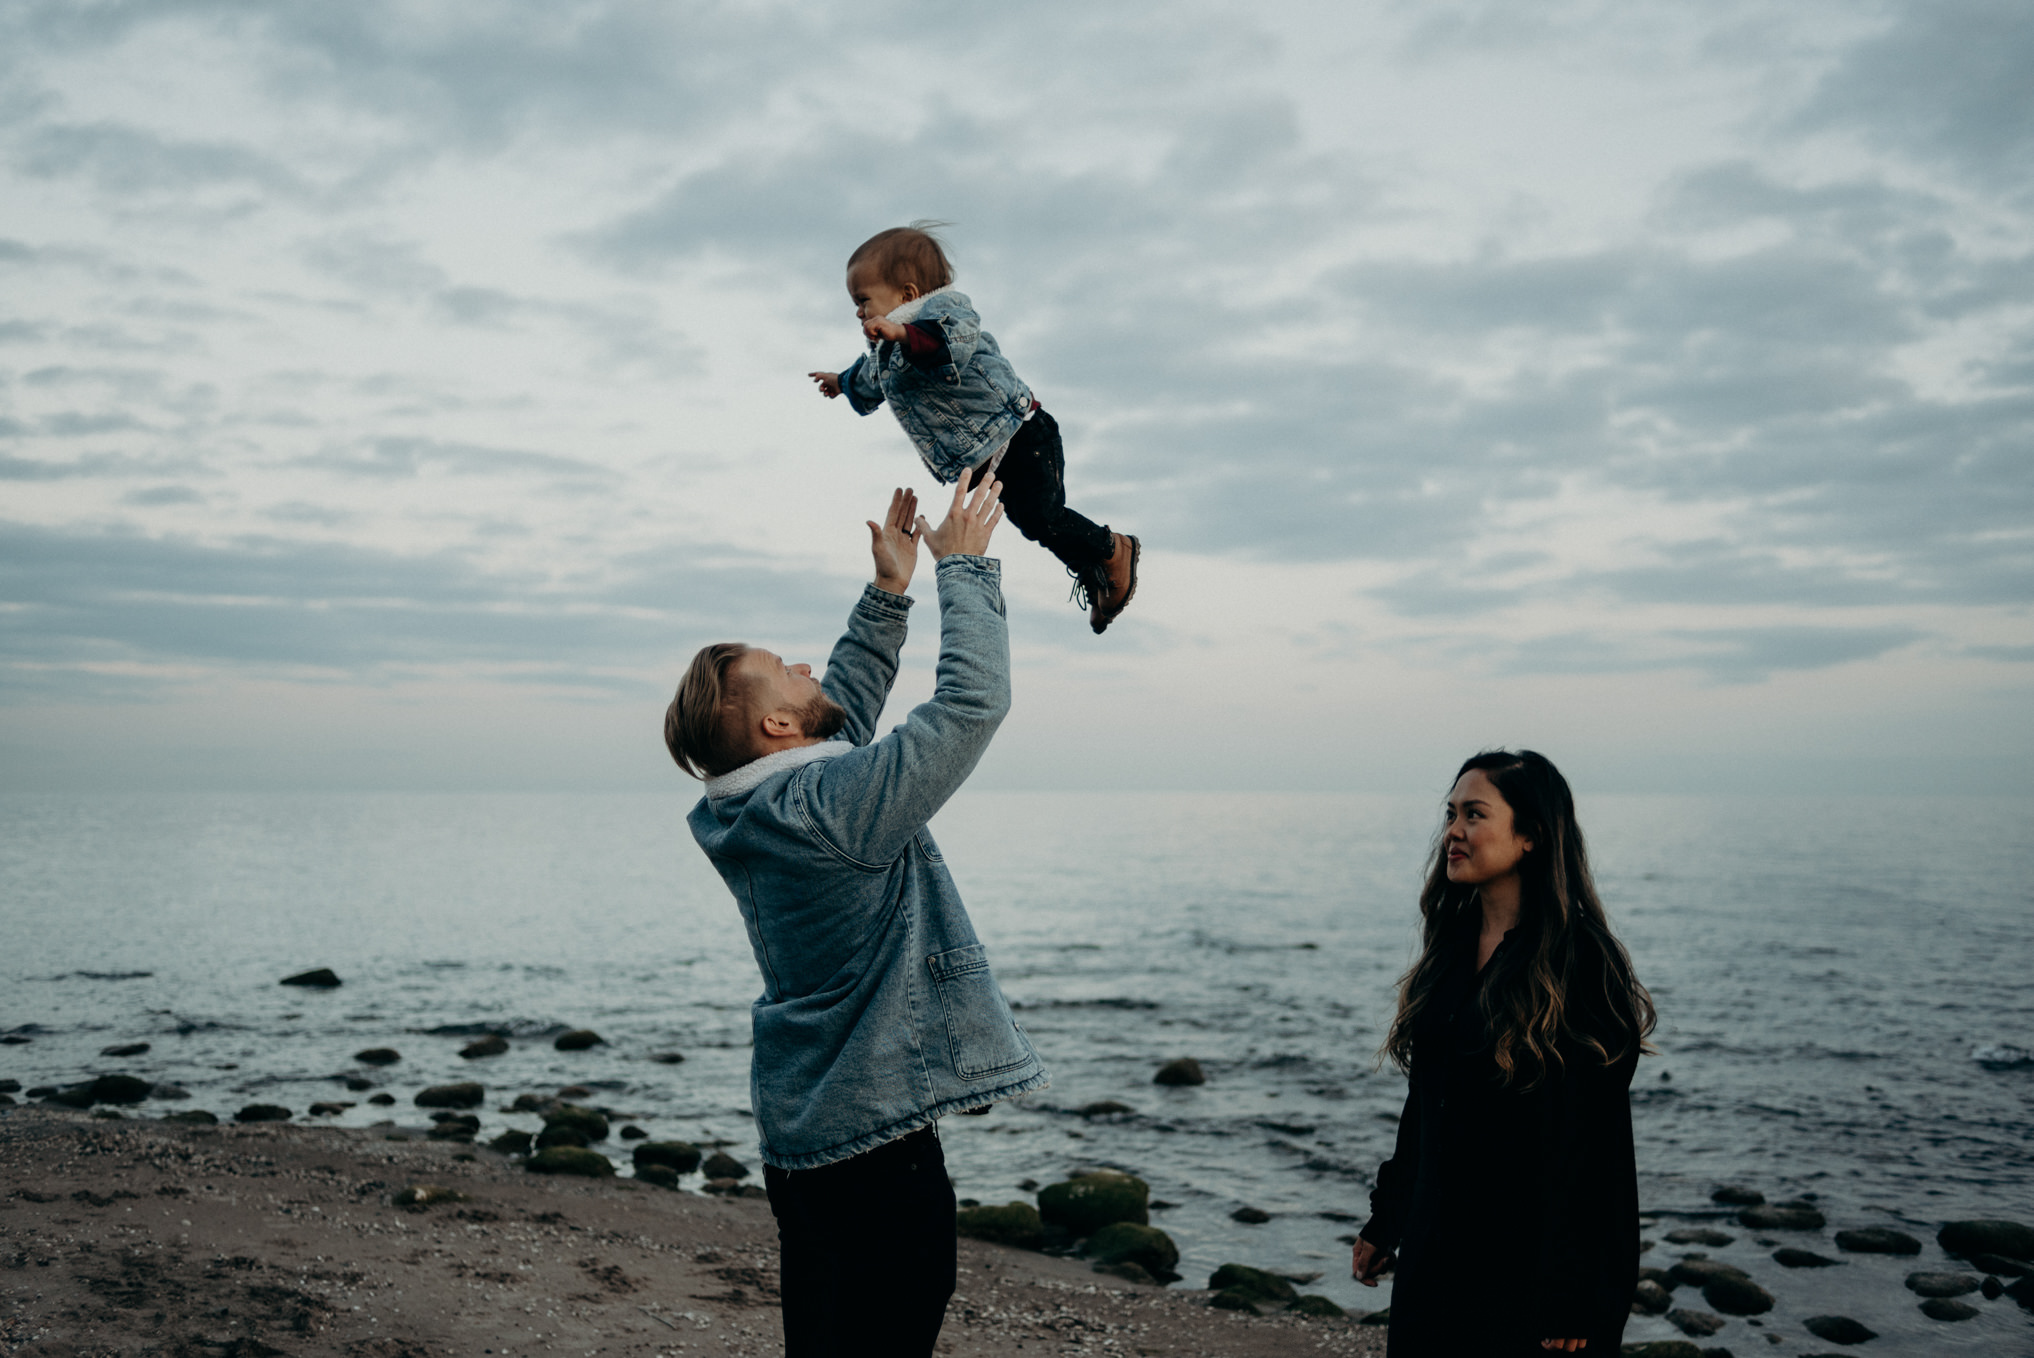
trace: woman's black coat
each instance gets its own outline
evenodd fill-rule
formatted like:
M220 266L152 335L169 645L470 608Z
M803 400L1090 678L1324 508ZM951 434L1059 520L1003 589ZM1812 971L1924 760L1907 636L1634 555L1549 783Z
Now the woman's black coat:
M1389 1332L1390 1357L1542 1354L1541 1338L1586 1338L1589 1354L1618 1354L1638 1270L1638 1201L1628 1092L1639 1056L1629 1030L1570 996L1574 1021L1586 1032L1607 1031L1609 1050L1631 1045L1621 1060L1606 1068L1594 1051L1563 1044L1564 1062L1529 1091L1505 1088L1477 1000L1478 987L1501 967L1520 964L1510 933L1478 976L1473 932L1465 936L1415 1024L1409 1089L1393 1156L1379 1170L1363 1239L1397 1255Z

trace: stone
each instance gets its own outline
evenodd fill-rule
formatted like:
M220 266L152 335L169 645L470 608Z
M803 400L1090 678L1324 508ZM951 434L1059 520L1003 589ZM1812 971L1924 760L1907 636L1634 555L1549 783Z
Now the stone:
M1076 1237L1086 1236L1107 1225L1123 1220L1141 1225L1149 1225L1149 1188L1146 1182L1134 1176L1114 1171L1099 1171L1047 1186L1037 1193L1041 1218L1048 1224L1060 1226Z
M421 1207L442 1203L467 1201L466 1194L438 1185L423 1184L406 1188L395 1193L391 1200L394 1205Z
M1979 1289L1982 1283L1980 1278L1967 1274L1923 1271L1911 1273L1905 1278L1905 1286L1911 1291L1924 1298L1947 1298L1965 1295Z
M1112 1100L1101 1100L1084 1105L1077 1111L1080 1116L1090 1119L1101 1117L1117 1116L1134 1114L1136 1110L1131 1106Z
M1650 1267L1639 1269L1638 1276L1639 1281L1652 1281L1664 1289L1670 1291L1677 1285L1668 1270Z
M1668 1340L1622 1345L1621 1358L1704 1358L1704 1351L1694 1343L1684 1340Z
M477 1133L481 1123L477 1116L469 1115L462 1116L452 1115L437 1122L428 1135L432 1140L471 1140Z
M130 1075L120 1074L109 1074L96 1077L88 1086L92 1102L125 1105L140 1103L149 1097L152 1087L151 1082Z
M1266 1223L1272 1220L1272 1214L1251 1206L1243 1206L1230 1213L1230 1219L1239 1223L1256 1225Z
M1835 1233L1834 1240L1839 1248L1849 1252L1900 1255L1916 1255L1922 1250L1921 1242L1913 1237L1897 1230L1879 1226L1841 1230Z
M344 1075L335 1078L350 1092L363 1092L373 1088L375 1083L367 1078L355 1075Z
M652 1054L648 1060L661 1064L671 1065L682 1063L686 1058L682 1053L674 1052Z
M11 1032L0 1036L0 1045L6 1045L10 1046L31 1044L33 1039L23 1034Z
M1175 1268L1179 1258L1178 1248L1166 1233L1154 1227L1125 1222L1116 1222L1101 1228L1088 1237L1083 1254L1103 1264L1135 1262L1155 1278L1170 1281L1180 1277Z
M113 1045L102 1049L99 1054L105 1057L125 1058L144 1054L150 1050L151 1043L143 1042Z
M38 1086L29 1088L25 1093L25 1097L43 1099L52 1097L59 1092L56 1086Z
M1636 1285L1631 1305L1632 1314L1655 1315L1663 1314L1673 1306L1670 1292L1657 1281L1641 1280Z
M709 1156L702 1167L702 1172L709 1178L724 1178L741 1179L747 1177L751 1172L749 1168L723 1151L716 1151L713 1155Z
M1987 1275L1983 1280L1981 1287L1981 1294L1988 1300L1996 1300L2004 1294L2004 1287L1999 1277Z
M14 1094L21 1092L21 1084L16 1080L10 1079L0 1079L0 1094Z
M540 1149L555 1147L586 1147L590 1144L587 1136L578 1127L568 1123L558 1124L546 1124L536 1136L535 1145Z
M501 1055L509 1051L510 1047L506 1039L498 1034L492 1034L468 1044L462 1048L459 1054L462 1059L472 1060Z
M1748 1279L1748 1275L1733 1265L1696 1256L1681 1260L1668 1271L1673 1283L1705 1288L1712 1280L1722 1277Z
M315 1102L308 1108L308 1115L321 1117L328 1116L336 1116L355 1106L349 1102Z
M591 1088L581 1085L569 1085L559 1090L555 1096L555 1100L570 1101L580 1100L591 1097L593 1092Z
M569 1127L585 1139L583 1144L606 1139L609 1133L609 1123L603 1114L595 1110L569 1104L555 1104L546 1109L542 1115L546 1134L558 1127Z
M1712 1191L1711 1200L1721 1205L1744 1207L1763 1205L1765 1201L1764 1195L1757 1190L1735 1185L1721 1185Z
M690 1173L700 1165L702 1151L690 1143L679 1141L647 1141L633 1147L633 1163L638 1169L650 1165L665 1167L677 1174Z
M1099 1263L1092 1265L1091 1271L1144 1285L1163 1285L1140 1265L1129 1261L1107 1264Z
M1942 1227L1936 1239L1946 1253L1966 1257L1978 1251L2018 1260L2034 1260L2034 1228L2015 1222L1993 1219L1975 1219L1949 1222Z
M191 1097L190 1091L184 1088L168 1082L156 1082L149 1087L148 1098L152 1100L183 1100Z
M402 1059L396 1050L388 1048L370 1048L355 1053L353 1058L356 1062L373 1066L383 1066L396 1063Z
M1043 1242L1043 1223L1034 1205L1020 1201L1013 1201L1001 1206L990 1205L962 1208L957 1212L956 1227L958 1235L1022 1249L1038 1250Z
M1275 1274L1253 1267L1226 1262L1211 1274L1208 1287L1219 1294L1225 1291L1239 1292L1261 1301L1285 1304L1296 1300L1299 1293L1289 1281Z
M596 1045L603 1045L606 1041L591 1029L581 1029L569 1031L558 1036L554 1041L554 1048L561 1051L576 1051L588 1049Z
M588 1177L609 1177L615 1174L615 1167L605 1156L595 1151L578 1147L555 1146L536 1152L525 1161L525 1170L535 1173L573 1175Z
M504 1111L517 1112L534 1112L541 1113L548 1110L559 1101L554 1097L529 1093L519 1095Z
M2004 1285L2002 1289L2003 1295L2012 1298L2024 1309L2034 1312L2034 1275L2019 1277L2013 1283Z
M1755 1230L1814 1230L1822 1228L1826 1223L1824 1215L1812 1205L1803 1203L1752 1206L1739 1213L1738 1220L1744 1228Z
M628 1125L621 1128L618 1134L619 1138L625 1141L645 1140L650 1134L640 1127L633 1125Z
M42 1094L46 1101L77 1109L85 1109L91 1107L93 1102L91 1081L58 1090L53 1088Z
M634 1175L636 1179L669 1189L677 1189L680 1177L679 1173L665 1165L649 1164L636 1166Z
M1773 1253L1772 1258L1783 1266L1789 1268L1817 1268L1838 1266L1842 1261L1825 1257L1808 1250L1791 1247L1783 1247Z
M1385 1326L1389 1324L1390 1318L1390 1307L1388 1306L1378 1311L1366 1313L1358 1318L1357 1324L1368 1326Z
M292 1113L288 1108L271 1104L256 1103L245 1106L234 1115L237 1122L248 1123L290 1120Z
M1168 1061L1161 1066L1153 1077L1153 1083L1170 1086L1197 1086L1205 1083L1205 1075L1198 1061L1188 1056Z
M1967 1303L1945 1298L1933 1298L1922 1303L1919 1308L1923 1314L1937 1321L1956 1322L1972 1319L1981 1314L1980 1308Z
M528 1131L511 1129L503 1132L492 1139L488 1144L491 1149L506 1155L528 1155L533 1147L533 1136Z
M1218 1291L1210 1298L1208 1304L1213 1309L1244 1312L1250 1314L1261 1314L1259 1307L1261 1299L1255 1294L1243 1288L1232 1288Z
M1345 1318L1347 1313L1329 1298L1316 1294L1303 1294L1285 1309L1290 1313L1323 1318Z
M1705 1312L1688 1309L1675 1309L1668 1312L1665 1319L1685 1334L1695 1338L1707 1337L1720 1331L1727 1323L1722 1317Z
M1734 1242L1735 1237L1712 1228L1684 1228L1668 1232L1664 1238L1671 1244L1698 1245L1714 1248L1728 1246Z
M386 1107L396 1103L394 1096L382 1091L370 1097L367 1102L373 1105Z
M702 1187L706 1193L730 1197L755 1198L767 1198L767 1190L758 1185L747 1185L735 1178L716 1178L706 1180Z
M279 984L290 986L321 988L336 988L343 984L341 980L330 968L318 968L284 978Z
M1747 1316L1763 1314L1773 1309L1775 1302L1771 1294L1748 1278L1723 1276L1711 1278L1704 1286L1702 1293L1704 1299L1713 1310L1732 1316Z
M2013 1259L1983 1251L1978 1251L1965 1256L1972 1265L1989 1274L2018 1277L2034 1273L2034 1264L2024 1260Z
M166 1115L163 1121L193 1125L215 1125L219 1122L217 1116L205 1110L192 1109L180 1111Z
M419 1107L440 1108L471 1108L480 1106L484 1102L485 1092L484 1086L477 1082L460 1082L444 1085L427 1087L414 1096L414 1104Z
M1807 1318L1803 1323L1808 1330L1817 1337L1837 1344L1852 1345L1864 1343L1877 1337L1876 1333L1854 1319L1838 1315L1821 1315Z

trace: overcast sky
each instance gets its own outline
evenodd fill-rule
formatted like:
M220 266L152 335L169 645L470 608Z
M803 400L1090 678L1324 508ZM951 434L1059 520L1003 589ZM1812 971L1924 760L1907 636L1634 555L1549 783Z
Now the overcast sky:
M804 376L858 352L843 261L868 233L920 216L946 220L960 287L1064 430L1072 502L1146 542L1139 598L1107 636L1091 636L1056 563L1007 527L999 536L1015 641L1017 707L980 779L986 786L1434 789L1478 747L1531 744L1602 790L2023 791L2034 728L2034 12L2019 0L1880 3L863 4L10 2L0 5L0 787L684 787L658 743L661 707L695 646L731 637L821 662L867 572L865 528L898 483L938 495L894 420L819 399ZM928 693L937 622L930 560L921 565L912 656L892 714Z

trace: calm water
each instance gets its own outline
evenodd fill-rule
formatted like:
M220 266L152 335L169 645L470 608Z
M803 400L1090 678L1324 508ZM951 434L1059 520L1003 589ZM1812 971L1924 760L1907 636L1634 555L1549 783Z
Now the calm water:
M248 1103L356 1098L329 1081L361 1047L396 1046L405 1060L381 1073L405 1125L423 1124L409 1097L423 1083L483 1078L492 1110L516 1094L583 1082L657 1136L723 1140L755 1164L746 1095L748 1007L758 983L733 905L684 832L680 797L381 795L0 798L0 1026L34 1040L0 1049L0 1073L30 1086L117 1068L180 1084L221 1115ZM1650 1211L1701 1214L1717 1182L1750 1183L1775 1200L1813 1192L1836 1227L1886 1222L1930 1241L1920 1261L1854 1257L1842 1268L1790 1274L1767 1257L1777 1242L1836 1252L1826 1233L1738 1238L1710 1254L1737 1262L1780 1298L1761 1335L1737 1320L1709 1344L1788 1355L1826 1347L1798 1327L1802 1316L1842 1311L1883 1334L1872 1353L2034 1352L2034 1319L2005 1300L1960 1326L1927 1321L1899 1282L1910 1268L1943 1266L1933 1230L1956 1215L2034 1220L2034 1069L1988 1070L1971 1057L1985 1043L2034 1047L2029 933L2034 801L1600 798L1583 804L1606 900L1664 1019L1634 1091L1643 1197ZM935 825L1003 984L1056 1076L1052 1090L984 1117L942 1124L959 1193L995 1203L1085 1166L1118 1165L1150 1180L1190 1284L1227 1259L1324 1276L1312 1289L1366 1310L1390 1298L1346 1281L1346 1224L1321 1212L1365 1213L1369 1175L1388 1152L1404 1083L1372 1057L1415 936L1413 902L1434 814L1423 799L1298 796L965 794ZM468 1064L441 1025L508 1024L522 1037L507 1056ZM1210 1083L1176 1091L1149 1083L1160 1060L1197 1056ZM329 994L278 987L280 976L330 965L346 982ZM609 1047L558 1054L546 1036L567 1025L597 1028ZM1672 1262L1672 1215L1647 1228L1651 1261ZM1089 1123L1072 1110L1107 1098L1136 1113ZM105 1045L150 1041L141 1058L102 1060ZM1276 1214L1260 1227L1228 1220L1244 1204ZM1634 1321L1629 1338L1670 1337L1664 1321ZM484 1133L535 1121L487 1111ZM363 1104L338 1120L362 1126L385 1114Z

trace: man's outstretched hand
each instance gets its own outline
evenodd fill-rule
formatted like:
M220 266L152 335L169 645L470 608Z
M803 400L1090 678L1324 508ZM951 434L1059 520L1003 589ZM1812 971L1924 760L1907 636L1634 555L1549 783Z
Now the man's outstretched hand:
M964 480L956 483L952 502L945 518L936 529L921 516L917 521L918 531L936 561L952 554L985 555L991 535L1004 515L999 496L1002 488L1001 480L983 480L969 496Z
M917 518L917 501L915 492L900 488L894 491L889 510L883 522L866 521L872 535L871 549L875 567L875 583L878 588L898 595L906 592L914 571L922 519Z

